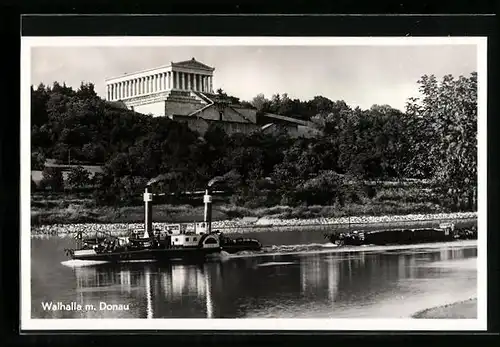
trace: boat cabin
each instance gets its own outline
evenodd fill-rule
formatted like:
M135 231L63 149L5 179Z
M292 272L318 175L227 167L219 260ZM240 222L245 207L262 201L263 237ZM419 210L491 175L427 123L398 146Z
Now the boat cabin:
M166 230L168 234L176 235L178 234L182 234L186 233L187 225L183 224L168 224L170 225L166 225Z
M205 222L200 222L202 223L182 224L170 224L166 226L166 230L168 234L172 235L176 235L190 233L194 233L200 235L200 234L204 234L208 232L208 229Z
M171 243L173 246L192 247L196 247L199 245L200 237L199 235L193 234L180 234L178 235L172 235L171 238Z
M197 247L201 246L203 248L215 248L220 247L220 241L216 235L207 235L209 234L200 235L193 233L186 233L188 234L170 235L171 243L172 247L187 247L185 248L193 247Z
M194 223L194 232L197 234L203 234L208 233L208 228L205 222L200 222L202 223Z

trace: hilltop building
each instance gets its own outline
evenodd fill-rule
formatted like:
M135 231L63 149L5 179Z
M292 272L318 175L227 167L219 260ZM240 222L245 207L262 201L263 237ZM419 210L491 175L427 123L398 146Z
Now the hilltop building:
M191 129L196 131L203 135L211 124L216 124L221 127L229 134L237 132L249 133L259 129L270 131L270 124L279 123L280 127L285 127L295 133L298 126L307 126L300 121L287 117L278 118L267 115L263 119L258 120L256 109L240 103L234 98L221 96L214 92L213 81L215 68L206 65L193 58L189 61L172 62L168 65L123 75L118 77L106 79L106 99L113 103L122 105L138 113L151 114L156 117L168 117L177 121L186 122Z
M287 117L286 116L268 113L264 113L258 117L258 123L262 131L266 133L277 133L284 130L292 137L312 137L319 136L321 133L317 128L312 122L302 120L297 118Z

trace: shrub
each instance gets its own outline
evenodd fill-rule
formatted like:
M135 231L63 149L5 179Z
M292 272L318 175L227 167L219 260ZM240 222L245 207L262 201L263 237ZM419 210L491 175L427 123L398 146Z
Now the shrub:
M46 159L44 154L36 151L31 153L31 169L34 170L43 170Z
M366 195L369 199L373 199L376 195L377 193L377 189L372 185L367 184L365 185L364 186L364 191Z
M331 205L338 202L342 205L351 202L361 203L365 194L360 181L351 178L347 176L340 175L334 171L329 170L321 172L316 177L312 178L297 186L294 196L296 203L304 203L308 205Z
M71 186L75 188L82 188L90 184L91 182L89 175L90 175L90 172L86 170L81 166L77 166L77 167L72 168L68 175L68 181Z
M60 168L49 167L45 167L42 173L43 177L41 183L44 189L48 188L53 191L62 191L64 188L64 182L62 172Z

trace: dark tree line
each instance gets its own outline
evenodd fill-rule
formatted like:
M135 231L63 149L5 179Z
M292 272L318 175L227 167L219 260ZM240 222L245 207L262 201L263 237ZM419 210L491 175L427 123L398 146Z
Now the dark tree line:
M282 94L276 94L272 95L271 99L267 99L263 94L259 94L249 103L256 108L258 113L273 113L285 116L297 118L304 120L309 120L319 114L327 114L335 108L336 103L322 96L315 96L312 100L306 101L302 101L298 99L290 99L286 93Z
M468 78L447 76L439 83L434 76L424 76L418 81L423 99L410 99L405 112L383 105L375 105L367 110L352 108L343 101L334 101L318 96L308 101L292 100L285 95L275 95L269 100L262 95L257 96L250 102L260 113L269 112L310 120L324 134L316 138L290 138L286 133L266 134L259 132L228 135L213 125L203 137L189 129L185 124L135 113L104 101L97 96L93 84L83 84L77 90L55 83L50 88L42 85L32 89L32 168L41 169L45 158L54 158L64 163L102 163L105 171L87 182L79 168L70 174L73 186L90 182L96 186L95 196L99 202L108 204L129 203L138 196L148 179L164 173L169 177L159 185L162 191L178 194L185 191L202 189L211 178L231 172L231 178L224 187L233 193L233 203L247 206L344 204L348 202L361 202L374 194L364 182L414 178L431 180L438 187L444 203L459 209L474 209L476 204L477 132L477 78L474 72Z

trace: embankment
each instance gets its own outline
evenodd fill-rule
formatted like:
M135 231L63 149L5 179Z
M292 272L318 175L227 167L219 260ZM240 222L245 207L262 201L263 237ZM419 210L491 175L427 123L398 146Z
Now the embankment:
M243 233L248 232L271 231L281 232L288 231L325 231L340 230L352 227L359 229L370 228L383 228L403 226L407 227L436 226L441 222L450 221L460 224L474 224L477 219L477 212L468 212L466 213L417 214L386 216L369 216L330 218L298 219L274 219L266 217L255 219L242 218L227 220L214 221L212 225L213 230L219 230L225 233ZM141 229L145 226L141 223L77 223L69 224L35 225L31 227L32 234L62 235L81 231L89 233L104 231L117 235L125 234L132 229ZM153 223L154 229L165 230L168 223L158 223Z
M477 298L473 298L468 300L431 308L415 313L411 318L444 319L477 319Z

